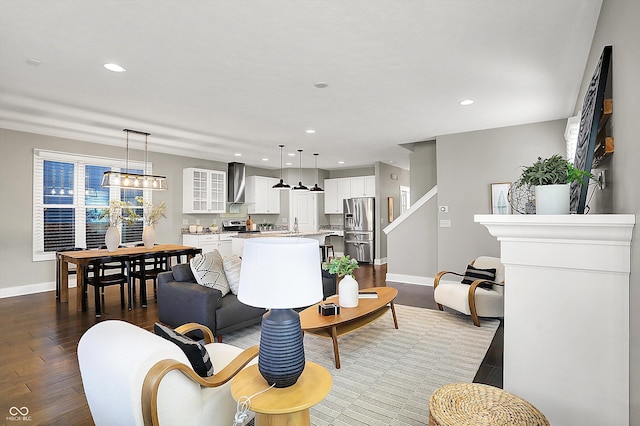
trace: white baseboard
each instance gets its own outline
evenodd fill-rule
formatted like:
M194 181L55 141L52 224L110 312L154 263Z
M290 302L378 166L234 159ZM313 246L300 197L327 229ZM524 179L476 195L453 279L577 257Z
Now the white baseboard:
M379 259L374 259L374 265L380 265L387 264L387 257Z
M5 298L25 295L38 293L51 291L55 291L55 281L40 283L21 286L18 286L0 289L0 299ZM76 287L76 282L75 277L69 277L69 288L73 288Z
M434 278L432 277L428 277L409 275L388 273L386 275L386 281L396 282L400 283L427 286L433 286L433 282Z

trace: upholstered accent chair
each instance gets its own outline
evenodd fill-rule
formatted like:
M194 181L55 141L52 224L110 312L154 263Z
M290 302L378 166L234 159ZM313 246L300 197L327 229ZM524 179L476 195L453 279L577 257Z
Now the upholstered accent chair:
M444 310L443 305L457 311L471 316L473 322L476 326L480 326L479 317L504 317L504 267L499 258L486 256L481 256L474 260L467 268L465 274L451 271L442 271L437 274L434 280L434 298L440 310ZM462 282L445 282L440 280L447 274L462 277Z
M230 380L258 355L258 345L245 350L223 343L213 343L213 335L208 328L195 324L187 324L175 330L183 334L199 328L205 336L205 347L214 368L214 375L207 377L202 377L195 373L186 355L176 343L124 321L108 320L92 326L81 338L78 345L78 360L85 393L94 422L97 426L104 425L232 425L236 411L236 404L230 392Z

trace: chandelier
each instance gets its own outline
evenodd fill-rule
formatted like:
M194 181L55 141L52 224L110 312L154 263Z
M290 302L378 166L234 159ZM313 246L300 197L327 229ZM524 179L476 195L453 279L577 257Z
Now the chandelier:
M123 129L126 134L126 163L125 172L117 171L108 171L104 173L101 184L102 187L115 187L139 189L162 190L167 190L167 178L164 176L151 175L147 174L147 155L148 137L150 133L127 129ZM144 174L134 173L129 172L129 133L144 135L145 139L145 145Z

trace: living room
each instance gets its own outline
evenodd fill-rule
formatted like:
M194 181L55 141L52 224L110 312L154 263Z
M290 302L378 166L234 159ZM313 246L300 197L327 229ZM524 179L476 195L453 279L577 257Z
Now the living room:
M499 255L499 243L481 226L473 221L473 214L490 212L489 184L493 182L515 181L522 166L541 156L565 152L564 132L567 117L577 114L585 91L603 47L607 45L614 45L612 70L616 151L607 167L611 184L606 191L596 195L591 202L591 213L637 213L640 208L640 194L633 173L640 149L634 142L635 114L639 109L640 86L635 75L640 63L636 42L640 37L635 21L640 12L635 2L604 0L584 71L574 77L581 86L566 116L545 120L531 120L528 124L508 125L499 124L479 130L428 135L409 157L412 201L438 184L438 203L449 207L449 214L438 218L451 220L452 227L437 229L437 270L458 269L480 254ZM124 143L121 130L131 121L126 120L112 132L115 143L109 145L17 129L10 116L3 114L0 118L0 178L0 191L5 202L10 202L14 209L5 209L1 215L3 241L0 260L0 290L48 284L52 286L55 267L53 261L33 262L32 190L30 184L33 179L33 150L38 149L122 159L124 155ZM183 168L196 166L211 169L226 170L226 161L214 161L152 151L148 155L154 171L167 176L171 186L169 191L154 193L154 201L164 201L170 206L166 219L159 223L157 233L162 242L181 243L178 231L183 224L181 182ZM630 424L636 424L640 418L638 364L640 333L635 325L640 314L640 304L636 288L630 288ZM632 246L631 283L637 282L640 253ZM435 178L421 176L420 165L426 162L437 165ZM2 82L1 104L5 104L10 88ZM271 142L273 161L277 162L277 142ZM277 176L278 164L274 168L256 169ZM297 176L294 165L288 167L290 176ZM26 193L16 191L15 182L20 182L18 189L28 189ZM135 149L136 158L141 158L141 149ZM323 169L326 177L331 177L331 172ZM417 140L404 140L399 143L411 143ZM422 271L423 276L429 276L430 271ZM389 176L386 172L377 178Z

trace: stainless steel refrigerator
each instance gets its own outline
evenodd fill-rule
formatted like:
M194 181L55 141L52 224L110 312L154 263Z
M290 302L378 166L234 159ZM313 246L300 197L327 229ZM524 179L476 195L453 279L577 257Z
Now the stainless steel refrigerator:
M376 223L375 214L375 197L358 197L358 198L343 199L343 214L345 254L361 262L374 263L375 241L375 227Z

